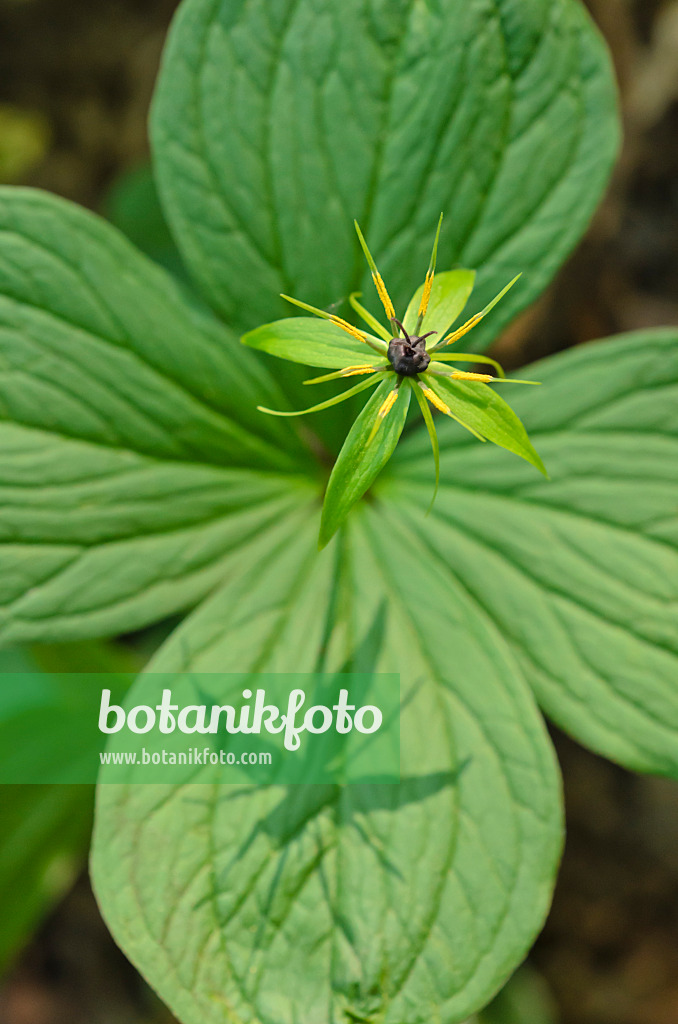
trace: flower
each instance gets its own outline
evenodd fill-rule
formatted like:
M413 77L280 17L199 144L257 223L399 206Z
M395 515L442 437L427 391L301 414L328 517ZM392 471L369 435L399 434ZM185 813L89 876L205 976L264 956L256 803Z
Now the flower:
M393 303L357 222L355 228L389 324L389 329L360 304L358 292L348 297L352 308L370 328L369 332L336 315L284 294L283 298L325 322L293 317L264 326L244 336L242 343L292 361L338 369L303 382L309 385L362 375L367 378L334 397L303 410L289 411L258 407L265 414L288 417L304 415L330 408L375 385L380 385L354 424L339 455L327 490L326 501L342 463L349 462L354 476L360 476L359 498L391 455L402 432L411 394L415 396L429 433L435 464L435 497L440 477L438 439L430 407L458 422L481 441L489 440L523 457L545 474L545 469L514 412L488 385L492 383L537 383L506 378L500 364L485 355L445 351L484 319L522 275L515 276L488 305L455 330L449 330L464 308L474 285L475 272L459 269L436 275L437 249L443 217L441 213L425 280L413 297L401 321L396 316ZM459 369L450 363L486 363L495 369L498 376ZM369 463L369 472L354 473L361 461ZM350 490L350 482L344 479L344 490ZM382 426L391 423L388 431Z

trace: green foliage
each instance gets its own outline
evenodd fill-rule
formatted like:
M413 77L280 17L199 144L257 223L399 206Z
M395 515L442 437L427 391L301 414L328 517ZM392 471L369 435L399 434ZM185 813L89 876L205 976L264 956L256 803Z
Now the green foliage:
M0 525L0 637L4 641L60 640L130 630L190 605L221 579L223 558L267 524L278 520L313 486L296 475L309 467L310 457L285 423L257 413L257 402L283 402L281 394L252 355L225 330L192 310L170 278L138 253L105 223L72 205L35 191L5 189L0 192L0 233L4 258L0 266Z
M363 343L350 337L337 325L326 320L293 317L262 326L244 335L242 341L248 347L309 366L339 368L352 364L385 365L385 354L381 355Z
M455 418L481 437L523 458L545 475L546 471L539 456L530 442L522 423L505 401L489 387L475 385L462 380L437 377L430 381L430 385L437 395L454 410Z
M330 991L334 1013L398 1020L460 1020L489 997L526 948L544 913L559 847L558 786L548 742L538 726L525 681L556 720L589 745L634 767L678 776L675 630L671 630L675 547L677 333L652 332L578 349L538 364L545 387L522 391L518 410L549 459L553 482L539 484L527 467L477 443L452 424L442 430L442 489L434 512L423 518L431 489L426 436L414 431L374 488L372 502L353 515L337 549L313 555L313 520L269 538L252 563L182 625L153 664L156 669L284 668L291 650L299 669L372 666L400 670L403 687L403 784L394 791L265 791L207 796L201 788L158 793L101 790L93 867L97 891L115 935L184 1021L218 1020L226 998L238 1020L277 1019L304 1012L311 1021ZM158 834L172 837L164 864L158 865ZM414 894L408 904L398 882L403 877ZM454 838L444 830L453 808ZM140 916L153 924L141 933L136 924ZM416 926L426 916L426 941Z
M444 333L458 318L464 309L474 287L476 275L475 271L461 270L453 270L436 275L433 281L428 309L420 327L419 333L423 334L434 330L439 336L433 339L434 343L442 339ZM411 335L416 334L417 316L424 289L423 283L416 291L407 308L403 321L404 329Z
M392 375L380 383L357 418L333 467L326 491L318 541L322 547L327 544L346 517L352 506L364 495L394 451L404 427L410 403L411 389L407 383L400 387L392 409L381 424L378 417L380 409L393 393L394 384Z
M154 176L150 165L142 164L126 172L115 181L106 198L103 211L108 220L133 242L137 248L163 266L179 276L185 277L185 272L159 202Z
M91 785L30 785L18 784L0 788L0 891L3 895L0 922L0 973L9 965L43 917L66 892L86 862L95 796ZM54 736L55 720L52 709L59 706L59 695L49 672L62 671L135 671L141 666L134 659L110 644L61 645L58 649L44 647L23 652L10 650L0 652L0 670L3 674L3 686L0 692L0 761L4 778L13 763L22 759L39 759L42 764L52 764L54 774L67 776L70 765L63 762L64 736ZM68 735L70 764L78 764L85 743L76 727L75 715ZM97 713L99 693L83 691L76 698L78 711L91 716Z
M186 0L179 11L167 47L151 123L156 172L164 208L189 270L210 302L239 331L286 315L278 293L296 294L322 308L370 286L354 240L351 219L358 218L398 308L404 308L426 264L441 209L452 228L437 253L440 271L458 265L478 269L477 294L481 307L515 274L526 271L491 327L480 329L475 346L483 348L516 313L539 294L582 233L604 186L619 138L609 57L578 0L534 0L530 4L453 0L424 4L403 0L348 0L330 6L318 0L259 0L246 4L229 0Z
M435 497L439 476L438 443L434 423L426 402L467 428L481 441L489 440L526 459L546 475L546 471L518 418L500 397L486 389L493 377L455 368L435 359L436 354L470 332L499 302L519 279L514 277L488 305L451 333L446 333L466 304L476 276L472 271L453 271L434 277L442 219L441 215L425 280L407 307L404 325L399 322L384 283L357 222L356 230L390 326L390 333L351 296L352 307L381 337L370 335L341 318L296 299L289 300L320 318L326 330L320 331L295 318L275 322L243 335L244 344L290 361L343 367L339 371L304 382L312 384L368 373L368 379L342 393L306 409L296 411L260 409L283 418L321 411L351 398L379 381L379 386L354 423L334 465L325 496L319 541L322 548L340 527L354 504L363 496L394 451L405 424L412 388L421 409L432 444L436 474ZM470 353L443 353L442 360L468 361L475 357ZM397 345L406 365L401 371L399 356L392 356L392 346ZM511 382L500 368L500 382ZM370 358L355 364L365 351ZM341 340L348 334L350 345Z
M559 784L552 749L530 696L497 629L441 566L424 541L400 522L397 508L365 505L350 521L340 552L315 552L314 524L269 542L260 555L267 572L241 571L179 628L150 668L155 671L283 668L292 650L298 669L350 667L400 671L403 702L401 753L404 780L399 786L330 788L303 787L216 791L203 785L178 788L100 787L93 879L113 933L183 1021L192 1024L222 1021L226 1010L238 1021L380 1019L395 1021L432 1019L460 1020L487 999L526 950L545 913L560 846Z
M676 582L678 578L678 526L675 513L678 474L678 331L643 332L573 350L529 367L544 385L515 393L515 405L548 464L552 479L546 487L535 481L529 469L463 437L454 428L441 431L441 485L438 499L425 524L429 546L494 620L511 645L525 675L547 714L583 744L636 770L662 773L678 778L678 638L675 627ZM377 493L397 507L412 531L417 529L431 497L426 438L413 434L396 456L390 478Z
M116 939L185 1024L379 1021L385 1024L455 1023L482 1007L524 957L548 909L562 838L560 791L554 756L537 704L581 741L631 767L678 776L675 609L678 338L675 331L645 333L581 348L543 362L530 373L545 385L515 394L515 407L549 466L550 483L517 418L491 389L435 377L438 398L473 408L469 427L523 457L513 460L444 419L440 437L440 495L427 519L432 473L428 434L405 423L411 383L375 432L375 415L392 383L381 377L332 470L322 521L323 552L316 551L325 461L338 449L348 424L331 413L334 435L265 415L256 406L291 412L304 389L299 370L266 358L272 354L323 367L380 366L383 357L336 324L297 318L257 327L284 314L280 291L332 309L371 287L349 219L359 217L399 310L420 281L441 207L446 214L431 305L422 329L443 330L462 311L474 278L454 265L477 267L476 311L521 271L525 274L476 330L478 349L543 288L581 234L606 180L619 135L609 60L581 5L573 0L485 1L184 0L172 32L153 112L154 156L164 208L187 268L230 327L223 327L111 227L69 204L28 190L0 190L0 640L60 640L128 630L198 604L153 660L155 670L394 671L401 674L403 782L396 786L211 789L207 787L100 787L92 867L99 900ZM47 866L71 795L61 802L12 795L5 804L10 837L21 837L24 862L0 845L0 879L34 879L39 893L22 920L13 903L8 933L23 933L46 902ZM416 296L405 325L419 318ZM84 797L72 827L82 829ZM379 477L402 431L404 441ZM242 347L230 328L249 332Z

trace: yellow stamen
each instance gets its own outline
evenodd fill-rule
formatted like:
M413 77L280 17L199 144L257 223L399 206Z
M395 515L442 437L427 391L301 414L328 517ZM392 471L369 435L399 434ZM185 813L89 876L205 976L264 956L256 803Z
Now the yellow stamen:
M497 304L519 279L521 275L519 274L507 285L501 291L485 308L474 316L457 330L442 340L436 348L439 348L445 345L451 344L463 336L475 327Z
M418 317L422 319L426 314L430 298L434 274L432 271L428 271L426 275L422 297L418 313Z
M391 320L395 318L395 310L389 295L384 284L383 280L378 272L373 272L372 275L379 297L384 307L388 319Z
M378 418L383 420L392 408L397 398L397 389L393 389L389 394L382 404L378 412Z
M366 342L365 335L355 327L341 318L335 315L330 315L328 319L354 338L364 343Z
M356 220L354 223L359 240L369 266L376 289L384 307L386 314L389 320L395 319L395 310L374 260Z
M485 313L479 313L475 315L461 327L442 341L441 345L451 344L471 331L483 317Z
M420 382L419 384L425 396L432 405L440 411L447 415L451 415L451 410L430 388Z
M390 411L393 407L398 397L398 389L396 386L389 394L383 402L380 408L367 441L367 446L371 443L375 436L381 424Z
M345 368L341 371L341 376L345 377L375 372L376 368L375 365L365 364L363 365L350 366Z
M472 381L487 383L495 379L493 376L485 374L455 370L449 375L452 379Z

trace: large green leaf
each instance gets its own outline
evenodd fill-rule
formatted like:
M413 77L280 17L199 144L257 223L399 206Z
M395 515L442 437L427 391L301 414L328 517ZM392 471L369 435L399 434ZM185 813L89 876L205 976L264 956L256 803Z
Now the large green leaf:
M97 635L134 628L191 604L221 579L223 557L298 504L314 487L299 477L311 459L288 424L257 412L257 403L279 406L285 400L249 351L224 330L190 309L169 277L137 252L111 227L83 210L37 191L0 189L0 639L3 643Z
M612 73L608 56L579 0L495 0L440 0L424 3L409 0L252 0L184 0L170 36L152 116L152 139L161 199L186 263L212 305L237 327L246 329L283 315L280 291L323 307L359 290L374 295L351 225L357 216L400 313L425 273L439 213L446 213L438 256L439 271L457 264L479 270L475 310L482 308L517 272L526 271L519 285L476 333L474 345L484 345L512 315L539 294L582 233L603 188L616 149L618 133Z
M544 386L512 392L512 402L549 468L551 482L541 481L529 467L467 437L461 428L440 424L441 488L432 513L422 520L430 500L431 472L427 438L415 433L402 446L374 489L392 504L412 532L423 530L432 552L492 618L512 646L525 675L549 716L584 744L632 768L678 776L678 631L675 624L678 598L678 331L645 332L578 348L529 367Z
M16 955L37 925L65 893L85 864L91 831L94 796L93 785L26 785L17 777L17 784L0 786L0 973ZM55 730L63 726L64 716L52 714L60 702L58 685L48 672L132 672L141 667L132 656L109 644L89 643L28 651L10 650L0 652L0 766L4 778L18 758L39 760L43 766L49 765L55 777L68 771L70 763L77 764L89 742L91 729L84 738L77 729L55 737ZM90 710L95 722L101 693L84 687L78 707ZM67 741L69 755L63 759Z
M501 637L485 613L431 557L420 537L401 523L396 510L365 506L351 518L348 533L318 556L315 541L317 518L262 541L256 562L241 557L225 587L179 628L150 668L159 671L366 669L401 673L403 783L385 786L258 788L100 786L93 858L94 883L102 909L117 941L185 1024L222 1024L223 1020L280 1024L375 1020L398 1024L458 1021L486 1001L524 955L546 912L559 849L559 787L552 751L537 712Z

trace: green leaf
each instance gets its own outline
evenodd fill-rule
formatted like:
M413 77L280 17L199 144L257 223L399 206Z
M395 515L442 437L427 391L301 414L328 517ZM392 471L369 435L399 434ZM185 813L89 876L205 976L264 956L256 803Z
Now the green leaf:
M580 347L529 367L544 387L512 391L512 401L548 465L551 481L540 481L528 467L466 437L455 426L439 423L442 487L424 531L432 551L465 587L471 599L480 603L510 642L523 671L548 716L583 744L632 769L678 776L678 637L674 612L678 598L678 333L674 330L641 333ZM427 437L414 434L403 443L376 488L377 496L394 502L411 531L420 529L430 497L431 479Z
M385 353L381 355L369 346L354 339L334 323L309 317L293 317L267 324L245 334L242 339L243 344L278 357L310 366L337 368L360 364L385 365Z
M0 972L8 966L43 918L66 893L85 864L91 829L94 795L92 785L32 785L18 784L0 786ZM63 756L66 737L54 737L55 722L63 722L63 715L53 716L54 707L61 709L58 688L47 672L104 671L108 672L137 671L141 666L113 645L100 643L17 651L11 650L0 652L0 755L4 778L17 757L38 759L46 765L58 749L58 760L53 762L53 775L69 772ZM76 728L68 736L68 762L77 764L87 744ZM100 694L83 689L80 706L96 718Z
M522 422L513 410L489 385L424 374L422 379L450 408L454 416L470 429L495 444L522 457L546 476L546 471L541 459L531 443Z
M357 217L399 313L424 275L441 209L445 215L438 253L440 271L456 265L479 268L476 308L482 308L517 272L526 271L520 283L475 335L474 347L486 345L513 316L541 292L583 232L606 183L619 138L614 80L609 57L580 0L498 0L492 5L446 0L431 5L381 0L347 0L326 10L311 0L258 0L248 4L224 0L184 0L172 29L152 113L152 143L162 203L186 263L212 306L242 331L284 315L280 291L326 308L357 290L374 297L374 290L351 223Z
M0 923L0 971L4 972L30 938L35 928L71 888L86 862L93 815L94 793L92 786L70 785L16 785L1 787L0 792L0 883L2 893Z
M133 629L189 606L220 581L224 556L245 544L258 531L314 497L318 486L300 476L313 465L310 456L286 422L259 414L256 404L281 405L285 400L256 359L227 332L188 306L170 277L139 254L107 223L61 200L35 191L0 189L0 639L1 643L77 638Z
M103 212L113 225L121 231L144 253L178 276L185 277L186 273L163 214L150 164L145 163L126 172L116 179L105 199Z
M473 288L476 275L475 271L456 270L437 274L433 281L428 308L420 329L420 335L430 331L436 331L438 336L429 340L431 346L442 339L444 333L457 319L465 307ZM421 285L416 291L407 308L403 324L409 336L414 334L424 285Z
M351 428L332 470L325 495L320 529L319 542L321 548L325 546L344 521L352 507L367 491L395 450L404 427L409 407L411 392L408 381L399 387L394 405L382 420L378 414L384 403L394 390L398 378L391 372L370 397Z
M486 1001L523 957L546 913L560 846L559 783L551 747L528 690L518 677L504 641L483 610L429 553L421 533L404 527L396 507L363 505L340 542L319 555L315 549L315 519L275 538L262 536L257 560L245 565L175 633L151 667L155 671L316 670L355 669L400 672L403 703L401 748L403 783L386 786L258 788L99 786L92 868L97 897L115 939L184 1024L223 1024L225 1017L235 1022L380 1020L388 1024L461 1021Z

